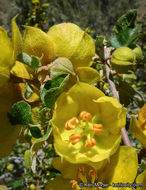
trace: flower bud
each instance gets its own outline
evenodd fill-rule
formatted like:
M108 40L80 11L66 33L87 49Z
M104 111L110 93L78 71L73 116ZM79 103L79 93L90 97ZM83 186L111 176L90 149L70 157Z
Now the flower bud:
M134 54L135 52L136 60L138 60L138 61L143 59L143 56L141 47L139 45L135 45L137 46L133 49Z
M130 70L131 70L133 65L135 65L135 54L130 48L126 47L121 47L116 50L115 51L112 56L111 62L112 66L112 69L114 69L119 73L127 73L129 69Z

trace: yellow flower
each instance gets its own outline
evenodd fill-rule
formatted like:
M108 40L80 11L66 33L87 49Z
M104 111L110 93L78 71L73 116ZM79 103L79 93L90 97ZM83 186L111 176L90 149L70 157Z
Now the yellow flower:
M21 49L21 36L18 28L15 22L15 18L13 18L12 21L12 40L11 40L8 38L6 30L1 27L0 28L0 89L9 79L10 75L10 71L15 62L15 60L18 54Z
M138 120L133 116L131 116L130 124L130 128L131 132L133 135L134 136L142 143L145 148L146 148L146 103L140 110L138 116Z
M12 148L16 141L16 139L22 127L18 126L12 126L8 118L8 112L10 112L12 104L19 100L20 98L19 93L20 93L16 85L8 81L10 77L10 71L15 62L16 58L18 54L21 49L22 42L21 41L21 36L18 28L15 22L16 17L12 19L12 40L9 39L5 30L1 28L0 29L0 80L0 129L0 158L4 157L8 155L9 155L12 150Z
M41 2L38 0L32 0L32 3L35 4Z
M109 158L113 154L114 154L118 147L121 139L121 128L125 125L126 119L126 113L125 109L116 99L109 97L105 96L100 90L85 83L77 83L67 92L60 95L56 102L52 120L51 121L53 127L54 143L55 149L58 154L63 157L68 161L74 163L87 163L92 166L96 163ZM100 164L97 165L100 167Z
M72 190L70 189L79 190L94 190L105 189L107 190L116 189L116 187L108 186L113 184L120 183L133 183L136 176L138 167L138 163L136 151L134 148L124 146L119 148L117 152L110 158L110 162L103 166L102 170L97 170L93 168L90 166L83 164L72 164L66 161L59 158L55 158L53 161L53 165L56 169L60 171L62 175L56 178L46 186L45 190ZM123 187L118 187L119 190L123 190ZM88 187L83 185L88 183ZM98 186L96 185L100 185L100 189Z
M77 25L70 23L64 23L56 25L55 25L50 28L48 32L48 36L55 42L56 46L56 54L60 57L65 57L69 59L72 63L74 67L74 68L86 66L89 66L93 56L95 55L95 45L93 39L85 32L80 29Z
M22 51L30 55L33 55L38 57L42 57L41 63L44 65L48 64L55 59L56 53L55 45L52 39L44 32L37 28L28 26L25 26L26 29L25 30L23 38L23 46Z

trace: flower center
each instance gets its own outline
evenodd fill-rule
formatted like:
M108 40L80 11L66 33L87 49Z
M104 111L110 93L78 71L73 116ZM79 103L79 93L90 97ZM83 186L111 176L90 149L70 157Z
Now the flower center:
M71 180L70 182L72 186L72 189L77 190L84 190L89 188L89 187L93 190L98 190L102 189L100 187L96 187L95 185L97 178L97 174L95 170L89 170L88 174L87 176L83 167L80 168L78 168L77 175L77 181L75 180Z
M96 145L96 141L94 137L96 135L98 135L102 133L103 131L103 126L102 124L98 124L94 123L94 119L92 117L91 113L84 111L82 111L79 115L79 117L78 118L74 117L68 120L65 124L65 129L68 130L73 130L74 132L69 138L69 139L73 146L82 140L83 142L84 140L85 148L90 148Z

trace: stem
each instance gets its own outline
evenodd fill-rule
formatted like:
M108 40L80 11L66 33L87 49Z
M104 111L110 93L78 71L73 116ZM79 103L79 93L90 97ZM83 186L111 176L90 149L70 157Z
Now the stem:
M109 61L111 60L107 60L106 57L109 57L109 51L108 53L107 49L105 45L104 50L105 64L106 76L108 81L111 88L112 93L114 98L118 100L119 102L119 95L115 85L113 81L112 74L110 69L107 63L111 62ZM121 130L122 134L122 138L125 145L127 146L131 146L131 144L125 128L124 126Z

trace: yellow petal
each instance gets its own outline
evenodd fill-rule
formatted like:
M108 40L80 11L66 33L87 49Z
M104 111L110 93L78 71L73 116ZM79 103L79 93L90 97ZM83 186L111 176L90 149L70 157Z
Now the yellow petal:
M39 91L39 90L36 86L32 84L31 86L33 89L33 93L28 97L30 98L26 98L25 96L26 90L26 83L19 83L18 86L20 89L22 98L27 102L32 103L32 102L36 102L40 100Z
M125 126L126 122L126 109L114 98L106 96L104 96L95 101L100 107L101 118L105 126L109 126L108 127L107 129L111 132L110 133L117 135L116 134L120 133L122 127L123 128Z
M142 129L146 131L146 103L140 110L138 116L138 120L140 125ZM145 131L145 133L146 133L146 132Z
M138 184L142 184L144 186L142 187L137 187L137 190L145 190L146 188L146 170L144 170L136 179L136 183Z
M79 66L89 66L93 56L95 55L95 45L93 39L85 32L80 29L77 25L70 23L63 23L61 24L55 25L49 29L48 34L52 39L55 42L56 46L57 55L61 57L65 57L69 58L75 68L76 68Z
M26 65L25 65L22 63L18 61L17 60L11 71L11 74L15 75L16 77L20 77L20 78L32 80L33 78L33 73L34 73L32 69Z
M17 56L22 48L22 39L21 34L17 25L15 21L17 17L17 16L13 18L11 24L12 22L12 43L14 51L14 60L16 60Z
M110 158L110 161L108 165L107 164L104 170L99 177L100 177L99 181L101 181L104 183L110 184L115 183L133 183L137 173L138 167L138 160L136 150L135 148L125 146L121 146L117 152ZM108 190L113 189L113 187L107 187ZM120 189L120 187L117 189L122 190L123 188L122 186ZM128 189L130 188L125 188L124 189Z
M23 40L23 52L28 53L26 54L33 55L38 57L42 57L42 64L44 65L48 64L52 61L53 61L56 55L55 48L55 46L51 38L45 33L39 29L34 27L30 27L26 26L25 28L26 28L24 33Z
M76 72L79 78L80 82L85 82L90 84L96 82L100 80L100 76L98 72L94 69L90 67L78 67L76 70Z
M45 188L45 190L72 190L71 183L70 185L70 180L66 179L64 179L60 176L56 177L53 181L49 182L49 183Z
M21 129L21 127L20 126L16 126L12 125L11 124L8 118L8 114L11 110L11 108L12 104L19 100L19 92L15 85L11 83L6 83L3 87L1 91L0 92L0 158L4 157L9 155L9 154L12 150L14 143L15 145L16 139Z
M13 51L11 42L7 35L7 33L4 29L0 27L0 87L4 86L2 85L4 84L8 81L10 74L10 70L13 65Z
M133 116L131 116L130 125L130 130L133 136L137 138L144 146L146 149L146 130L142 130L142 129L139 124L138 120Z

